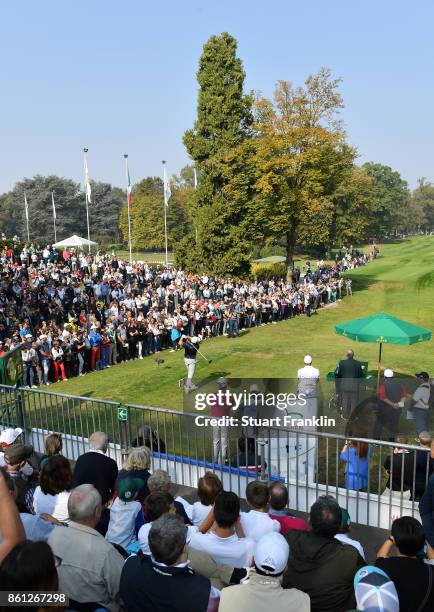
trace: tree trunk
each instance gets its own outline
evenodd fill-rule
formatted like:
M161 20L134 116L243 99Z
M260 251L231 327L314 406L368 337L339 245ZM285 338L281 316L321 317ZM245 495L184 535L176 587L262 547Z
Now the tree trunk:
M293 228L286 233L286 259L285 261L287 269L287 275L286 280L291 282L293 277L292 272L294 268L294 263L295 239L295 228Z

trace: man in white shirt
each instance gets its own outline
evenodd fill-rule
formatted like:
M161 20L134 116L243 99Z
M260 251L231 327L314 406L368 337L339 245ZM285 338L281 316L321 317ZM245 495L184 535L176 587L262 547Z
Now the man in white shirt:
M269 497L269 491L267 483L257 480L249 483L246 489L246 498L250 508L250 512L241 512L241 525L246 536L252 539L256 542L264 535L271 532L280 532L280 525L278 521L272 519L267 512L267 508Z
M317 388L318 382L320 378L320 371L312 365L313 358L309 355L304 356L304 367L299 369L297 373L298 385L298 395L302 397L306 402L303 406L299 403L297 410L303 407L304 417L309 418L316 417L318 409Z
M222 492L217 495L214 506L214 517L216 526L213 530L206 533L197 533L192 536L190 543L191 548L206 552L218 563L229 565L233 567L243 567L250 566L252 561L255 543L251 538L245 537L240 524L240 504L238 496L232 492Z

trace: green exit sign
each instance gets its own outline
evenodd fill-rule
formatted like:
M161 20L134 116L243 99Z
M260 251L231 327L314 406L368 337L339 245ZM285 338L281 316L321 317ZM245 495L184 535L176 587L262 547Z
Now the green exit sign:
M118 420L121 421L127 421L128 419L128 409L126 408L118 408Z

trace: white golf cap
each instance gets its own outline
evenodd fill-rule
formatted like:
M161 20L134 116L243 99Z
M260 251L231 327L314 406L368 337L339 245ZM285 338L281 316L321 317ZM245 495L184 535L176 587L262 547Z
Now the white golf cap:
M8 428L4 430L3 430L0 435L0 443L9 444L7 445L13 444L16 440L23 432L24 431L20 428Z
M25 337L26 338L32 338L32 334L28 333L30 334L26 334Z
M385 369L384 372L384 377L387 378L392 378L394 375L393 371L390 369Z
M227 379L225 377L221 377L217 380L217 384L220 386L226 386L227 384Z
M254 563L257 569L266 574L271 575L281 574L287 565L289 554L289 546L285 538L280 533L272 532L261 537L257 543L254 555Z
M193 336L191 339L191 342L195 344L199 342L199 338L197 336Z
M313 360L311 355L307 354L309 355L305 355L304 360L305 365L309 365L311 364Z

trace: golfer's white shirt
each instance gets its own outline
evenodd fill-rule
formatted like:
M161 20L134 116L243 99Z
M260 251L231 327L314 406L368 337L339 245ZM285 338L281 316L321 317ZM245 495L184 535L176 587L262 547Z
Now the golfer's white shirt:
M304 367L299 369L297 374L297 378L300 379L314 379L319 380L320 376L320 370L310 365L305 365Z
M316 389L317 383L320 378L320 371L316 368L310 365L306 365L298 370L297 377L299 382L298 389L299 393L302 393L308 397L316 397Z

